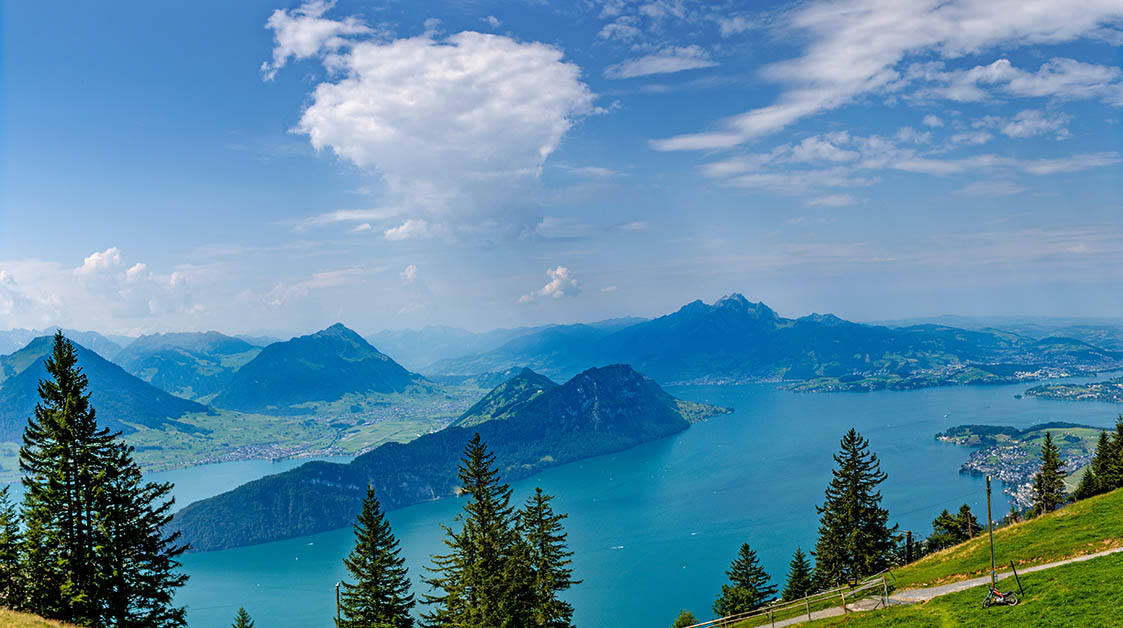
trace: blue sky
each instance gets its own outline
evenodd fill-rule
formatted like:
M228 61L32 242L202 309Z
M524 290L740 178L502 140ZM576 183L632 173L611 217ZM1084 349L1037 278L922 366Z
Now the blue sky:
M362 331L446 323L475 329L665 313L690 300L738 291L790 315L829 311L859 321L940 313L1123 316L1122 5L1117 1L806 2L791 4L619 0L574 2L350 2L328 3L4 3L0 101L0 328L63 325L122 333L196 329L301 332L340 320Z

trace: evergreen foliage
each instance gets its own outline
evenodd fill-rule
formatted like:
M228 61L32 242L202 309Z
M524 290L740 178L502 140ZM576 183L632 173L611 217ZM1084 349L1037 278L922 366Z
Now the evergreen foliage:
M1099 435L1099 439L1091 462L1086 469L1077 488L1073 494L1074 499L1084 499L1109 490L1110 474L1108 467L1112 460L1112 442L1108 431L1102 431Z
M814 591L814 584L812 576L812 568L807 556L801 548L797 547L789 565L786 583L782 593L782 599L786 601L796 600L805 597Z
M372 487L369 486L355 528L356 546L344 562L351 576L356 581L354 585L344 582L340 608L342 619L336 622L337 628L412 628L414 624L410 611L414 605L404 559L400 555L399 542L393 534Z
M1033 485L1034 501L1034 513L1038 515L1054 511L1064 503L1066 495L1064 480L1066 475L1064 464L1060 459L1058 447L1052 442L1051 433L1047 432L1041 450L1042 467L1035 477Z
M100 578L99 594L103 608L103 623L121 628L173 627L186 625L185 608L172 606L175 590L186 583L187 575L176 572L180 566L177 558L189 548L178 543L180 532L164 535L163 530L172 518L174 499L170 495L173 484L144 482L141 470L132 457L133 447L122 443L114 443L107 460L108 466L101 474L103 490L98 523L100 545L98 555Z
M928 538L927 551L934 551L955 545L971 538L980 531L980 525L967 504L963 504L957 514L953 515L945 509L933 520L933 534Z
M49 378L39 382L40 400L27 424L20 453L20 465L27 491L21 508L25 528L19 549L23 588L21 607L37 614L82 625L161 628L185 625L184 609L171 607L173 592L188 579L174 571L180 566L176 559L187 547L176 544L177 534L165 536L161 529L171 520L170 484L145 483L132 455L133 449L116 441L116 435L98 426L94 409L90 406L86 377L77 365L76 348L59 333L55 337L51 355L45 363Z
M240 607L236 614L234 623L232 624L232 628L254 628L254 622L244 607Z
M756 553L750 547L748 543L743 543L738 551L738 555L727 572L730 583L722 585L721 593L713 605L713 612L722 617L748 612L763 606L776 595L777 587L769 584L770 578L759 563Z
M17 609L22 607L22 587L23 581L20 569L20 551L21 538L18 513L9 496L9 486L5 485L0 488L0 607Z
M46 368L50 378L40 381L38 389L40 400L28 422L20 451L20 466L27 491L23 503L23 516L27 524L24 545L25 568L28 575L27 608L36 614L80 624L92 624L100 619L95 550L98 507L101 497L98 476L108 465L104 455L112 448L113 436L108 430L98 428L94 409L90 405L86 377L78 366L74 346L58 332Z
M568 515L555 513L551 506L552 496L545 494L541 488L536 488L534 493L528 500L519 514L520 527L529 553L529 563L533 577L532 625L547 628L571 628L573 609L572 605L558 598L559 594L581 581L572 580L571 558L574 553L567 549L565 533L562 522Z
M526 603L529 578L524 570L529 551L522 544L515 526L515 514L510 504L511 489L500 481L494 458L477 433L467 445L458 472L462 491L468 496L462 513L456 519L463 523L459 532L445 526L447 554L433 556L434 565L425 581L436 593L424 595L423 602L433 609L422 615L426 625L435 628L503 628L527 625L529 607L514 608L515 602Z
M869 450L869 443L852 427L842 439L840 453L833 455L837 465L827 489L823 506L817 508L820 518L819 536L815 551L815 578L819 586L826 588L839 583L878 573L889 566L893 545L893 534L898 526L888 527L888 511L880 506L881 495L877 488L887 477L880 469L878 457Z
M681 610L675 621L669 628L685 628L699 623L699 619L690 612L686 610Z

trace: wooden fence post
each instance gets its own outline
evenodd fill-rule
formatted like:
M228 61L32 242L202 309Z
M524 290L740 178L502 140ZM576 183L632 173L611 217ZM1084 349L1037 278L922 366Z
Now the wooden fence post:
M812 621L812 617L808 597L805 596L805 603L807 612L808 620L808 621Z

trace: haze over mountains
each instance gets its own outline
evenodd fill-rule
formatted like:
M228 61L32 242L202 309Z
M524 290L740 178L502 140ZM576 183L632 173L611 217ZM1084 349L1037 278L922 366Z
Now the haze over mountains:
M189 413L209 411L206 406L170 394L131 375L119 366L108 361L80 344L75 343L79 364L88 379L92 402L101 426L129 433L137 426L156 428L171 427L184 432L196 432L197 428L176 420ZM12 354L0 357L0 440L17 441L22 434L38 400L38 380L46 378L45 360L52 348L53 339L47 335L35 339L24 348Z

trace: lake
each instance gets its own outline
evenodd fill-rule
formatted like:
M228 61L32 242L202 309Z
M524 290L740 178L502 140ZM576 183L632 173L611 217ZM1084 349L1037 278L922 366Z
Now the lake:
M1008 424L1023 427L1046 421L1063 420L1103 426L1113 425L1119 405L1013 398L1027 386L961 387L859 394L794 394L769 385L670 388L677 397L734 407L735 413L701 423L678 435L621 452L554 468L512 485L520 503L537 485L556 497L555 508L570 515L566 523L577 577L584 580L567 595L576 608L575 623L583 628L667 627L681 608L706 618L740 543L749 542L776 583L781 585L794 547L813 548L817 527L816 505L821 503L841 435L852 425L868 438L890 478L881 487L892 520L921 537L931 533L931 521L940 510L969 503L981 520L985 520L984 480L957 473L970 450L936 442L932 435L951 426L968 423ZM353 532L348 529L262 545L186 556L183 562L192 579L176 598L187 607L191 627L228 627L238 606L243 604L261 627L329 627L334 613L334 583L344 577L341 559L353 547ZM416 586L430 555L443 550L440 524L450 524L461 506L456 499L444 499L388 513ZM178 496L198 496L230 488L230 476L215 465L159 474L178 483ZM239 463L238 476L272 472L274 467L264 463ZM1007 513L1009 505L996 484L993 506L996 520Z

